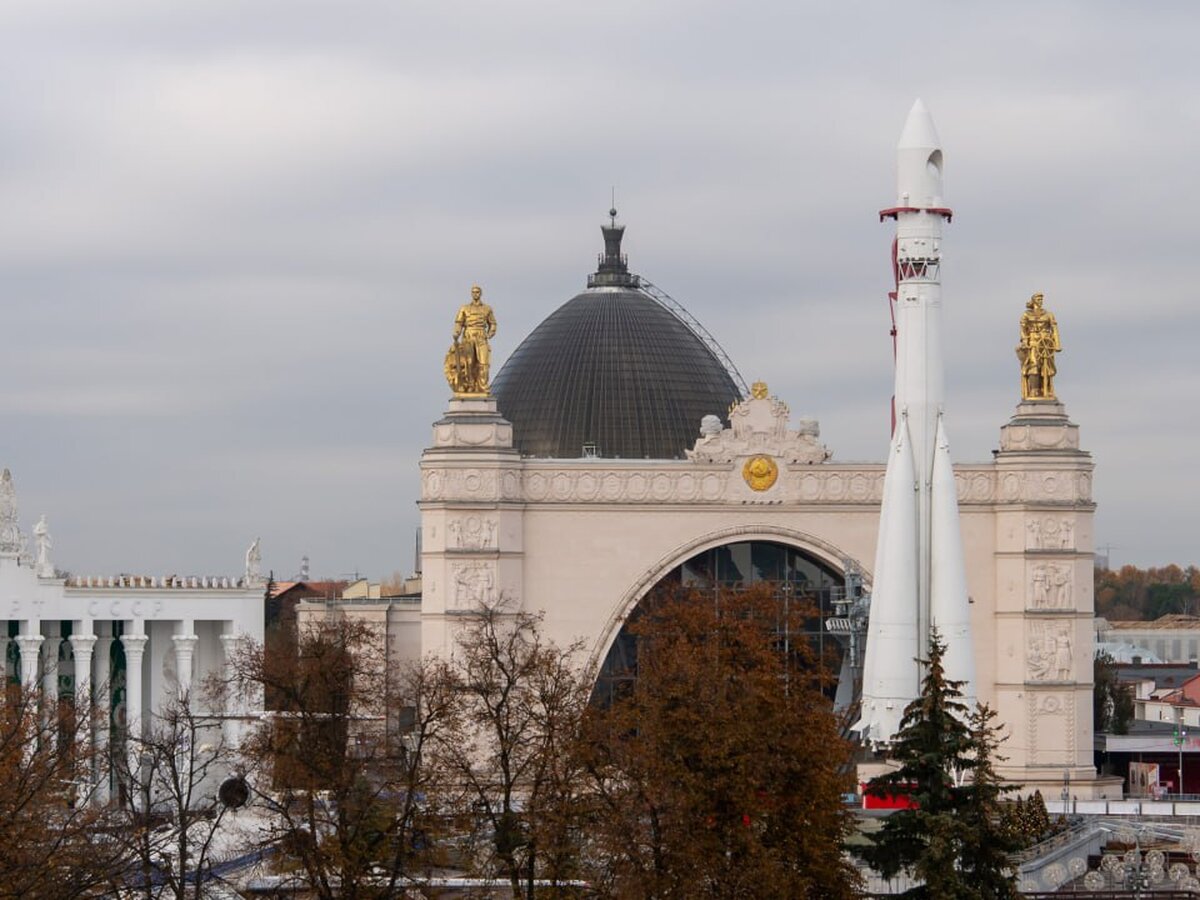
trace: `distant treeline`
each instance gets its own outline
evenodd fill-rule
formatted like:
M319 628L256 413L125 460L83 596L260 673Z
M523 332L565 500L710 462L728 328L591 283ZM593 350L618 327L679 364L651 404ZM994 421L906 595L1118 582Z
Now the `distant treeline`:
M1168 614L1200 615L1200 568L1193 565L1185 567L1171 565L1141 569L1131 565L1122 566L1119 570L1097 569L1095 575L1095 614L1111 621L1134 620L1153 620Z

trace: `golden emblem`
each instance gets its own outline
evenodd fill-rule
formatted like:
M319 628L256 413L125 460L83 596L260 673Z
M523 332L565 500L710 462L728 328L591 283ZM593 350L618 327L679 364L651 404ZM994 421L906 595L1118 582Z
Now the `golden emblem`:
M776 482L778 475L778 466L771 457L763 455L757 455L747 460L743 467L742 473L745 481L752 490L761 492L770 489Z
M485 397L489 395L490 361L490 340L496 332L496 321L491 307L482 302L482 289L477 285L471 288L471 302L460 307L455 319L453 343L446 355L444 368L447 381L457 397Z
M768 387L766 383L760 380L755 382L751 386L751 398L760 400L768 398Z

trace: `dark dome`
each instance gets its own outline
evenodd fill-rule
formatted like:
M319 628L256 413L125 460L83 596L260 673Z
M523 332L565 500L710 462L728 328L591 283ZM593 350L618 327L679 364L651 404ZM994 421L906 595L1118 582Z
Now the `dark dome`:
M592 445L601 457L680 459L697 439L702 416L713 414L725 418L731 404L743 398L730 372L700 336L682 319L648 293L620 255L621 226L603 227L606 246L598 273L588 279L589 288L554 311L517 347L491 384L501 414L513 424L514 444L525 456L571 458L585 456L584 445Z

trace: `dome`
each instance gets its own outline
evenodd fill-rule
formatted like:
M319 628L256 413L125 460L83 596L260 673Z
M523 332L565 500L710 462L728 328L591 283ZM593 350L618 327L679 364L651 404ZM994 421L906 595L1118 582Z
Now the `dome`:
M612 225L602 227L606 247L597 273L588 278L588 289L563 304L532 331L508 359L491 384L501 414L512 423L514 444L524 456L574 458L593 454L608 458L682 458L698 437L701 419L708 414L725 418L731 404L741 399L740 376L717 355L725 356L698 323L688 324L685 311L669 309L670 298L654 299L652 288L630 273L619 249L624 227L615 225L615 211Z

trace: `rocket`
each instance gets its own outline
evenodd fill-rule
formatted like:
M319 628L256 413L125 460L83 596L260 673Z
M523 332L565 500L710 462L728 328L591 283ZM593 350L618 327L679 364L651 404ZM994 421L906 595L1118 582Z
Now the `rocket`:
M893 247L895 346L894 424L889 446L871 595L863 674L861 717L854 729L874 745L888 744L898 731L905 707L919 695L923 660L927 658L931 629L936 627L947 649L943 659L947 679L961 681L967 705L974 705L975 681L968 597L956 492L945 421L940 276L942 229L953 213L943 205L943 156L933 119L919 98L909 113L898 144L897 205L881 211L880 217L897 223Z

